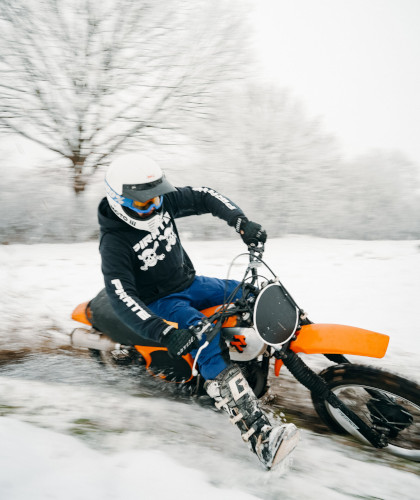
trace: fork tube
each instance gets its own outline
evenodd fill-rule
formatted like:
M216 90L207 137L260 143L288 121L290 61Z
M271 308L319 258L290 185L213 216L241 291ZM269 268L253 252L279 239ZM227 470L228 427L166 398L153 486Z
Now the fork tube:
M298 355L291 350L283 351L277 351L276 356L283 361L284 364L296 379L309 390L327 401L335 408L340 411L352 426L356 429L376 448L381 448L387 445L384 436L379 434L368 425L342 402L330 389L328 385L323 378L318 375L304 363Z
M347 359L344 355L338 354L324 354L325 357L331 361L337 364L351 364L350 360Z

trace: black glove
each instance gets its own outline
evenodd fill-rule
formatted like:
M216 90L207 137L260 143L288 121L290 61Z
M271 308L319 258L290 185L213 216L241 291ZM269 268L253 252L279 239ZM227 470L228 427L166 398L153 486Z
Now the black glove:
M199 342L197 336L188 329L177 329L173 328L167 333L162 335L161 339L161 343L168 349L170 355L174 357L180 357L199 347Z
M267 239L267 234L260 224L250 221L245 217L238 217L235 227L237 232L241 235L242 240L249 246L256 246L260 243L265 243Z

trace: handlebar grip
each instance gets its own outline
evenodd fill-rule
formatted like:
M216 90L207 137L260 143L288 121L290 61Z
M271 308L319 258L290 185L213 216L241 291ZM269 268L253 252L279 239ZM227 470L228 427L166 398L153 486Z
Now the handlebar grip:
M249 245L248 246L248 252L251 254L257 253L261 254L264 253L264 249L265 249L264 243L260 242L259 243L256 239L257 243L258 244L252 243Z

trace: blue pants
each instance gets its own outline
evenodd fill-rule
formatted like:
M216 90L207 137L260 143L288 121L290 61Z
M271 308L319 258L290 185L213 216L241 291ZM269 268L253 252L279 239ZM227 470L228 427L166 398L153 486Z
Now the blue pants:
M184 290L167 296L148 304L148 308L157 315L165 319L178 323L178 327L184 329L196 324L205 317L200 310L221 304L228 298L238 285L237 281L206 277L204 276L196 276L192 284ZM197 362L202 376L206 379L213 379L228 366L227 362L222 355L220 344L220 334L218 334L208 347L201 352ZM243 294L240 289L233 299L234 300L238 298ZM191 352L193 357L197 354L197 349ZM204 335L201 344L205 341Z

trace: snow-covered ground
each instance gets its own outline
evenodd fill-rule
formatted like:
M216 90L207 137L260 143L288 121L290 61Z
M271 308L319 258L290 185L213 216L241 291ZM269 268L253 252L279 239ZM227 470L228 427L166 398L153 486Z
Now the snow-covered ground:
M114 370L97 365L85 352L68 348L68 333L76 326L69 317L75 305L92 297L103 287L96 242L67 245L13 245L0 247L0 335L0 498L21 500L32 499L105 499L182 498L343 499L347 498L416 499L420 487L419 466L356 446L344 438L303 429L303 438L294 455L294 462L288 474L268 473L262 470L243 444L236 429L230 425L224 415L174 393L164 384L137 374L130 368ZM420 242L327 240L297 236L268 241L265 258L313 321L349 324L389 334L391 338L389 350L384 360L367 360L420 382L420 327L416 326L420 289ZM231 259L244 250L241 241L183 242L200 273L225 278ZM238 259L228 277L239 277L246 260Z

